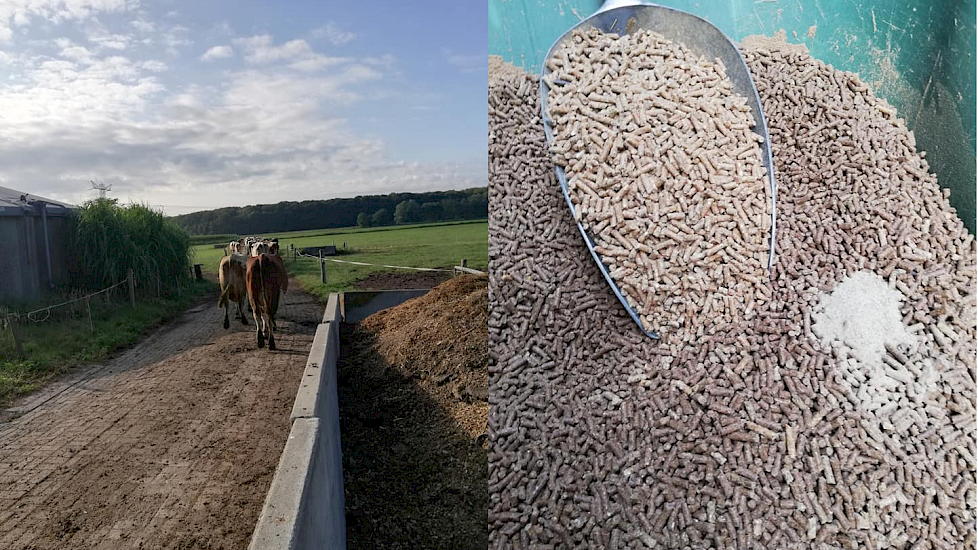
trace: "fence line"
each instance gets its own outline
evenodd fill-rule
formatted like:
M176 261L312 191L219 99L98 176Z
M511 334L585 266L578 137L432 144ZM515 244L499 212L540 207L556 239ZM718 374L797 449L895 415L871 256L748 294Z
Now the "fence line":
M73 299L68 301L29 312L23 315L29 320L36 323L45 322L50 316L50 310L59 307L83 300L87 300L94 296L101 294L121 285L128 283L129 277L115 284L93 293ZM47 316L41 319L34 317L37 313L43 312L41 311L47 312Z
M314 259L354 265L382 267L422 271L445 272L452 273L455 271L451 269L431 268L426 268L403 266L380 264L372 264L364 262L348 261L329 258L322 258L298 252L295 254L300 257L304 257Z
M19 322L23 317L36 324L42 323L50 318L51 310L78 302L85 301L90 330L94 334L94 324L91 309L91 298L107 292L127 283L131 305L135 308L134 272L130 268L127 278L117 283L95 292L60 303L21 314L14 312L8 312L2 316L5 326L10 330L18 357L24 357L22 339L19 329ZM42 319L37 315L42 312L46 313Z
M461 272L462 273L480 275L485 275L486 272L470 268L464 265L460 266L454 266L453 271L456 275Z

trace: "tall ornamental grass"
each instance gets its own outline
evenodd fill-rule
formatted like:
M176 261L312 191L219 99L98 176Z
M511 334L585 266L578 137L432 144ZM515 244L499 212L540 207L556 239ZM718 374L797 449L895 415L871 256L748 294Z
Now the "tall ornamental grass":
M137 288L156 290L158 284L166 291L173 290L188 280L192 258L189 235L180 227L163 216L162 212L142 204L118 205L116 200L103 198L88 201L79 209L77 221L77 249L80 266L84 271L86 286L93 289L102 288L118 282L127 276L129 267L134 270Z

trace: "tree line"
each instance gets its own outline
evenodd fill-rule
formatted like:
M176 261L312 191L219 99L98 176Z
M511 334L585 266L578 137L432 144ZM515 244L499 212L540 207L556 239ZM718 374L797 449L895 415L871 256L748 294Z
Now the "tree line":
M193 235L222 233L237 234L254 234L358 226L367 227L424 222L430 222L488 218L488 187L470 189L419 193L393 193L386 195L359 196L354 198L304 201L285 201L274 204L224 208L175 216L171 219Z

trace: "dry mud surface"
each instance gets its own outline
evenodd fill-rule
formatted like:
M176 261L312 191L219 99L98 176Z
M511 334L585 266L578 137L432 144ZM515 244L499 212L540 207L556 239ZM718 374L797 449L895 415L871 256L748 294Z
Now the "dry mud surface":
M215 294L151 334L139 345L102 365L88 368L7 410L12 420L0 424L0 549L242 549L248 544L289 431L289 412L323 306L291 284L279 310L276 352L256 348L253 324L245 328L235 321L228 332L221 327L223 312L217 308Z

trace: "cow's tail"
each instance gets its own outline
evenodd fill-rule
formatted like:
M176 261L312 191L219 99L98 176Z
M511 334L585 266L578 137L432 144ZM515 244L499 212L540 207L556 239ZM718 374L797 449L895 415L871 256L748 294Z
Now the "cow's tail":
M270 278L272 274L270 272L274 266L274 262L268 257L262 254L261 259L261 267L260 271L262 278L262 290L263 298L265 302L266 312L269 312L269 317L271 321L271 314L268 308L271 308L272 298L272 292L277 290L277 286L274 290L270 285L265 285L264 278L267 274Z
M231 288L230 279L230 265L226 262L222 262L220 269L220 278L222 286L226 285L222 290L219 301L218 307L226 307L228 304L228 294Z
M226 307L228 304L228 296L230 289L230 285L227 286L221 293L218 305L218 307Z
M259 288L261 289L260 298L262 302L262 308L263 312L267 312L269 303L268 296L268 290L264 278L266 267L266 263L267 261L263 254L260 254L257 259L259 280Z

